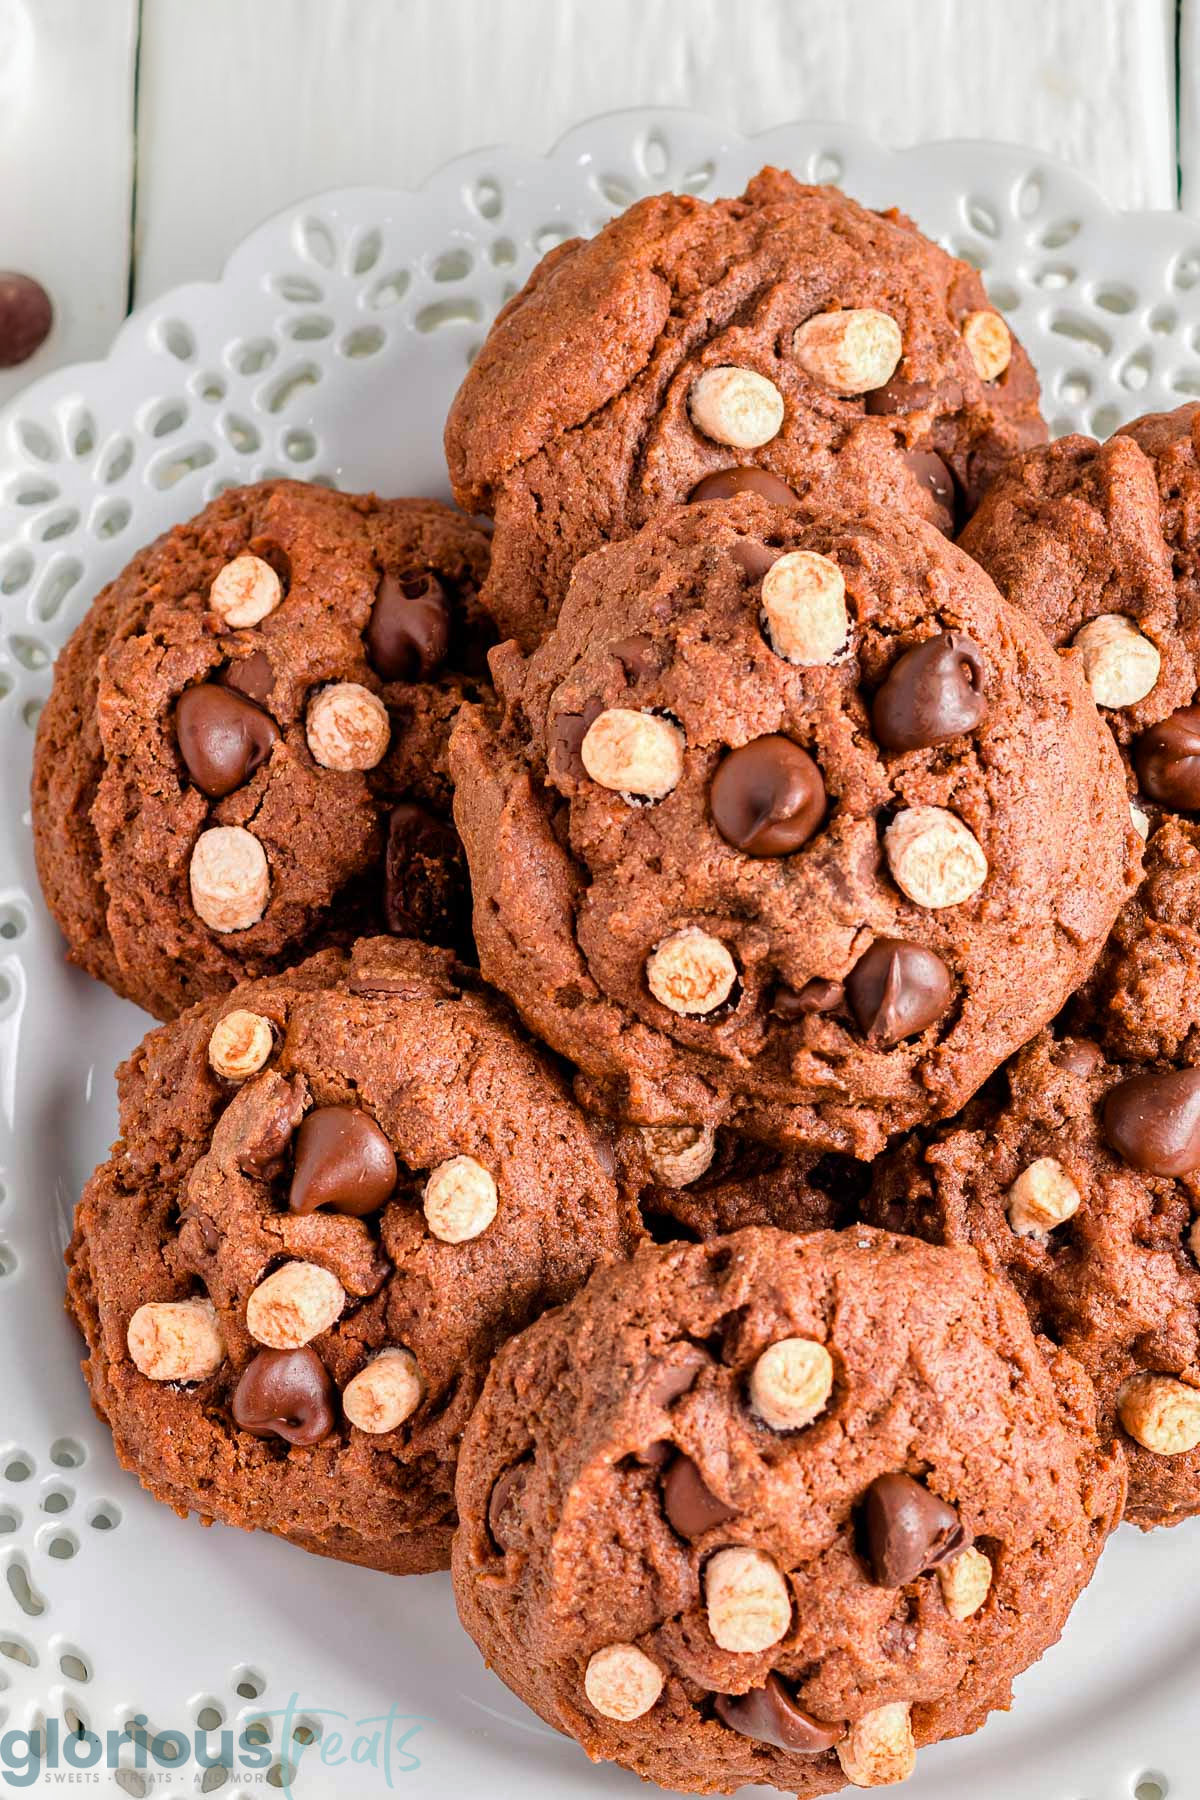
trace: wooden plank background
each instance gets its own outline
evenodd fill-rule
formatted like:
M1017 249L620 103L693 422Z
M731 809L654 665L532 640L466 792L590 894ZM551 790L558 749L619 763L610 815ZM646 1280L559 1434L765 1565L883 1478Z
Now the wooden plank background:
M1072 162L1121 207L1200 206L1200 0L884 0L403 0L0 0L0 266L26 269L43 279L59 307L56 334L31 365L0 377L0 401L44 367L103 353L126 307L185 279L215 276L234 244L262 218L305 193L349 182L414 185L447 157L484 142L515 141L544 149L567 127L599 111L646 102L696 106L749 131L802 116L854 120L893 144L960 135L1017 140Z

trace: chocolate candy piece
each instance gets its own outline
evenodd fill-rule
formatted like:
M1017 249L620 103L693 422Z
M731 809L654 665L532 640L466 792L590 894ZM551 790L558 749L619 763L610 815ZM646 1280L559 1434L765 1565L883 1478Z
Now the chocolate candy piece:
M0 368L15 367L27 360L39 349L49 335L53 321L53 312L49 296L41 285L29 276L14 272L0 271Z
M861 957L846 980L846 992L859 1027L870 1042L886 1048L920 1032L942 1017L950 1002L952 987L950 972L940 956L923 946L901 939L883 938L876 940Z
M266 652L259 649L247 657L230 663L219 677L220 685L232 689L257 705L265 707L269 701L274 685L274 674Z
M737 1510L726 1505L707 1487L695 1463L685 1455L680 1454L671 1462L662 1479L663 1508L669 1522L679 1535L689 1539L700 1536L706 1531L737 1516Z
M393 1192L398 1177L395 1156L385 1134L366 1112L352 1107L335 1105L313 1109L304 1119L297 1134L289 1206L293 1213L308 1214L325 1205L342 1214L363 1217L379 1209Z
M1134 745L1133 759L1143 792L1160 804L1179 811L1200 811L1200 706L1189 706L1177 710L1144 733Z
M723 1724L745 1737L797 1754L817 1754L830 1748L845 1736L845 1726L830 1726L816 1719L799 1707L778 1675L771 1671L762 1687L737 1696L719 1694L714 1697L714 1711Z
M236 1425L260 1437L278 1437L294 1445L309 1446L324 1439L334 1426L334 1386L325 1367L317 1353L307 1346L296 1350L262 1350L251 1360L241 1376L231 1402Z
M1185 1069L1135 1076L1110 1089L1103 1104L1103 1129L1108 1143L1130 1166L1156 1175L1179 1176L1200 1169L1200 1068Z
M193 783L210 798L220 798L238 789L267 758L281 734L268 714L241 694L217 683L203 683L187 689L180 697L176 711L176 731L179 750Z
M782 735L772 734L756 739L727 755L716 771L709 790L713 820L722 836L735 847L753 856L787 855L801 848L819 827L827 806L822 774L814 761L801 747Z
M799 503L799 497L792 488L768 470L752 466L732 468L715 472L704 477L688 496L689 503L710 500L725 500L744 493L752 493L774 504L792 506Z
M876 740L886 748L900 750L936 746L975 729L987 715L987 703L982 690L986 667L980 649L967 635L949 630L902 652L875 696L871 710Z
M466 890L465 861L461 843L453 827L416 804L407 801L395 807L390 814L384 868L384 912L387 929L395 935L442 940L452 934L455 913Z
M813 976L798 991L782 983L773 992L770 1008L772 1015L789 1023L808 1014L834 1011L841 1005L844 997L844 989L841 983Z
M382 680L411 682L429 679L446 659L450 638L450 612L447 594L437 576L427 571L405 576L384 574L379 584L376 600L364 635L368 661Z
M863 1508L863 1530L874 1582L882 1587L899 1588L957 1554L966 1544L965 1534L957 1512L915 1479L897 1472L879 1476L867 1490Z
M903 460L921 486L930 492L938 509L939 516L936 521L938 528L951 535L955 530L957 491L953 476L947 464L936 452L928 449L914 449L904 453Z

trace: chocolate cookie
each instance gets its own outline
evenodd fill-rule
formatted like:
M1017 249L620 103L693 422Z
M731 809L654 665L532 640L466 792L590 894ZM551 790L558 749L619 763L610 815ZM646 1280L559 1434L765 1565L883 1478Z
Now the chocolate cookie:
M753 179L743 197L710 202L670 193L639 202L587 243L575 239L551 251L498 318L451 408L444 442L458 503L495 516L494 557L484 596L502 631L531 649L553 624L577 560L604 541L626 537L663 506L750 489L784 505L808 494L849 510L866 503L916 511L948 531L1014 449L1045 441L1034 372L971 267L945 253L899 212L872 213L832 187L803 185L770 167Z
M1017 1296L973 1254L858 1228L803 1237L757 1228L700 1246L651 1247L600 1271L573 1301L504 1346L464 1437L457 1491L461 1521L452 1563L460 1616L491 1665L522 1699L596 1758L613 1759L672 1789L723 1793L759 1781L803 1797L904 1779L920 1746L977 1729L991 1709L1008 1705L1011 1680L1057 1637L1120 1509L1124 1483L1119 1452L1097 1446L1088 1380L1062 1351L1043 1360Z
M459 1438L497 1344L548 1306L568 1298L599 1259L628 1253L641 1234L633 1201L613 1182L611 1146L579 1115L550 1064L517 1032L503 1006L444 951L383 937L320 953L291 972L248 984L152 1033L120 1071L122 1139L84 1191L68 1256L70 1306L87 1339L86 1377L124 1465L178 1512L271 1531L311 1550L399 1574L445 1567L454 1523L453 1480Z
M506 718L464 706L450 744L457 821L472 869L476 938L484 973L514 1000L533 1030L584 1070L583 1102L640 1124L706 1126L870 1157L896 1129L955 1112L998 1064L1056 1012L1092 964L1139 865L1117 754L1081 680L963 554L920 519L867 513L810 517L749 497L678 508L579 565L556 631L527 662L511 644L491 656Z
M996 1092L979 1097L959 1121L928 1138L913 1138L877 1165L867 1211L877 1222L956 1246L972 1245L1012 1279L1027 1303L1035 1329L1076 1356L1096 1384L1101 1431L1123 1437L1129 1465L1128 1517L1147 1529L1200 1511L1200 1069L1110 1062L1091 1041L1042 1034L1008 1065Z
M1128 747L1140 789L1153 803L1178 811L1200 811L1200 712L1192 707L1200 679L1200 540L1195 521L1200 498L1200 406L1194 403L1133 421L1104 443L1074 435L1022 455L1010 463L962 534L961 543L989 572L1007 598L1037 619L1054 644L1079 662L1120 743Z
M1093 974L1071 1002L1068 1017L1073 1027L1093 1037L1115 1061L1200 1063L1200 821L1165 815L1153 826L1144 854L1144 877L1136 894L1122 910Z
M160 1017L365 930L386 928L463 948L470 945L465 867L449 818L448 732L459 703L486 691L485 653L492 634L475 598L487 565L487 540L473 524L431 500L381 501L282 480L228 492L142 552L96 601L59 658L52 693L39 722L32 787L35 845L42 888L77 964Z

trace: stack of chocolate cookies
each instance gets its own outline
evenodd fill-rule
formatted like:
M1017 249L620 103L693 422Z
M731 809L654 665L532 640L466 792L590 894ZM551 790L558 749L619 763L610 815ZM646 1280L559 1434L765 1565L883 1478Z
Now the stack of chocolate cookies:
M92 1395L125 1463L166 1503L396 1574L452 1566L462 1622L511 1688L588 1751L676 1789L728 1792L755 1781L807 1796L904 1780L922 1746L977 1729L1057 1634L1122 1516L1150 1529L1200 1511L1200 407L1048 446L1033 368L974 273L905 219L765 169L736 201L659 196L550 253L500 315L450 410L445 449L457 505L342 495L286 481L231 492L151 546L97 599L60 659L37 739L33 816L43 890L77 963L164 1020L119 1071L122 1137L81 1197L68 1277Z

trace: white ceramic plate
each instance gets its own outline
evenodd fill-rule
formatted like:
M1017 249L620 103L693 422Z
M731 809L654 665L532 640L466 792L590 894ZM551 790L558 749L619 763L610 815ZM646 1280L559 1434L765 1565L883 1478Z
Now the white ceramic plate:
M637 195L672 186L707 195L735 193L764 161L846 188L871 206L901 205L928 231L981 267L1040 369L1053 428L1107 431L1128 415L1200 394L1200 225L1177 215L1117 215L1076 175L1021 150L960 142L890 153L843 126L794 125L748 142L690 113L633 112L583 125L545 158L505 149L475 153L446 167L419 194L365 189L323 195L266 224L237 250L219 283L179 288L129 319L107 361L52 374L0 415L0 1533L0 1773L21 1763L20 1729L67 1716L102 1734L139 1719L155 1734L262 1725L228 1777L209 1773L205 1790L244 1796L291 1784L299 1797L388 1793L553 1800L646 1793L633 1776L592 1765L509 1696L458 1631L446 1577L394 1580L312 1558L267 1538L182 1521L152 1503L117 1465L78 1376L79 1344L62 1311L62 1255L76 1193L116 1132L111 1070L147 1027L146 1017L64 966L61 943L37 899L26 802L32 731L54 654L93 596L141 544L230 485L282 472L391 493L444 493L440 427L450 398L495 309L553 241L594 228ZM1200 1793L1196 1683L1200 1668L1200 1523L1147 1537L1120 1531L1059 1646L1018 1683L1018 1707L973 1739L925 1751L908 1793L923 1800L1194 1800ZM126 1738L117 1775L100 1770L92 1791L183 1795L202 1782L194 1757L171 1771Z

